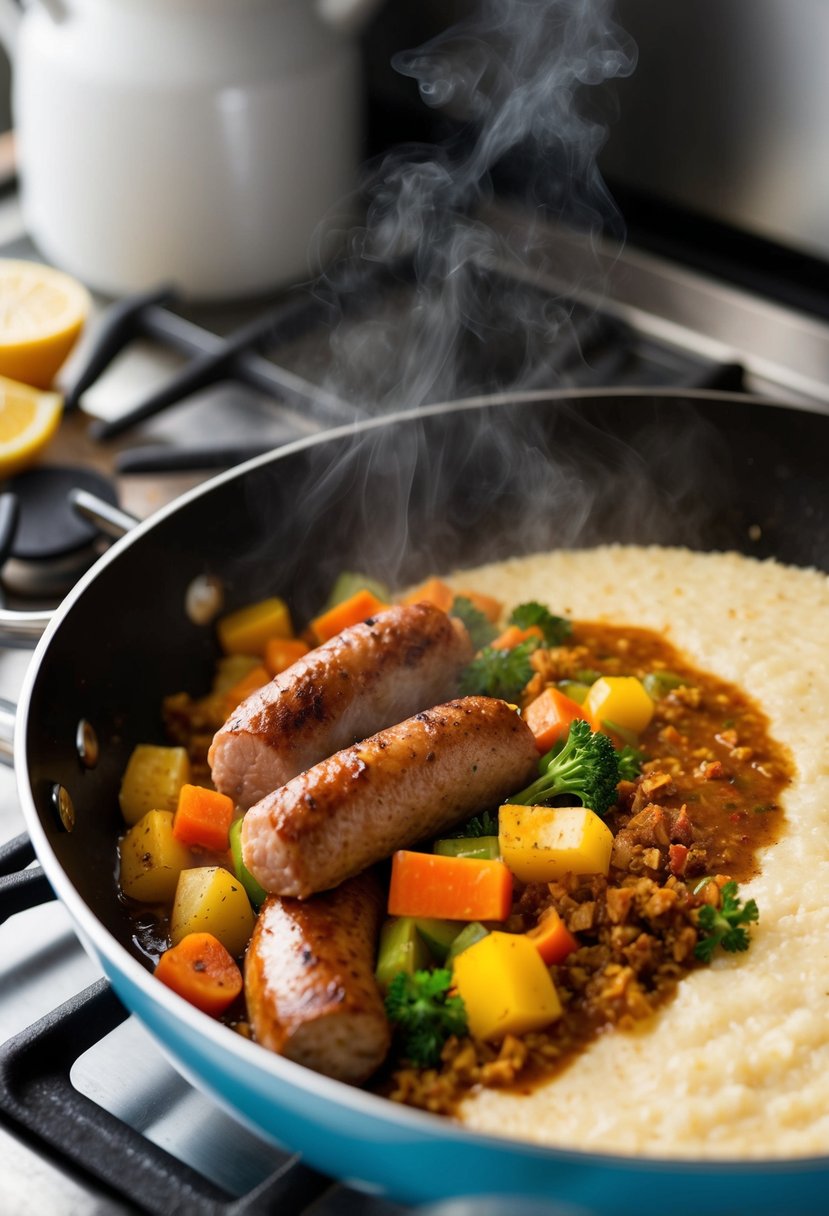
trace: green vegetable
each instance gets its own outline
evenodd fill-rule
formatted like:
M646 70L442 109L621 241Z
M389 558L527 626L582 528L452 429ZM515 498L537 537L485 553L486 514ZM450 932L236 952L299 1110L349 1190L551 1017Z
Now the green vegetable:
M462 695L485 695L510 700L517 698L532 676L531 654L539 644L536 639L531 638L510 649L494 649L486 646L480 653L461 673L460 690Z
M419 933L415 920L410 917L388 919L381 928L375 976L379 985L385 989L399 972L410 974L429 965L430 957L427 945Z
M476 651L488 646L497 635L498 631L487 618L467 597L457 595L454 599L450 608L450 614L460 619L465 626Z
M512 610L508 623L523 629L535 626L540 628L546 645L551 646L561 645L572 632L572 626L571 622L559 616L554 615L543 605L535 601L531 601L519 605Z
M445 968L432 971L418 969L412 976L401 970L390 983L385 1002L388 1019L396 1024L401 1036L404 1055L417 1067L429 1067L438 1064L444 1043L451 1035L464 1035L468 1029L464 1003L460 997L447 995L452 982L451 972Z
M557 687L567 696L578 704L582 705L590 689L590 685L581 681L571 680L562 680L558 682Z
M361 590L368 590L379 599L388 603L392 597L389 588L383 583L366 575L356 572L343 571L337 577L331 589L325 606L327 610L350 598Z
M748 949L750 942L749 934L745 926L759 919L759 911L755 901L751 899L741 906L736 882L730 881L724 885L721 891L721 905L719 909L707 903L698 911L698 925L703 933L695 948L695 957L709 964L718 945L728 952L741 952Z
M242 817L232 821L229 831L229 836L233 866L236 877L242 884L253 906L258 909L267 897L267 893L249 871L242 860L241 839Z
M486 809L480 816L476 816L467 821L460 830L452 834L452 839L460 839L477 838L491 836L497 836L499 828L497 815Z
M498 835L481 835L474 837L446 838L435 841L432 852L440 855L487 860L492 860L500 857Z
M576 796L583 805L593 810L596 815L603 816L615 802L619 777L619 762L617 754L609 738L600 732L593 732L585 720L572 721L565 743L559 750L553 749L542 757L539 765L541 776L528 787L508 799L508 803L523 805L548 804L560 795Z
M642 764L645 758L642 752L629 745L626 745L617 751L617 760L619 772L619 780L633 781L640 775Z
M637 733L610 720L602 719L602 726L618 738L622 740L625 745L633 749L638 740Z
M489 931L481 922L470 922L464 927L453 941L446 958L446 966L451 967L456 957L461 953L488 935Z
M689 686L688 678L669 671L657 671L646 674L641 682L650 697L654 700L661 700L678 687Z
M427 946L432 957L439 963L443 963L454 940L464 927L464 922L437 918L416 918L415 922L418 932Z

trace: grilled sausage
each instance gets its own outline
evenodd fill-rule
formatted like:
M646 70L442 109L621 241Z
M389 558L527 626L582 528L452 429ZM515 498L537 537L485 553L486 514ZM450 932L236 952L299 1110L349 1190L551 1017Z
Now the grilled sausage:
M431 705L444 701L456 693L458 671L472 658L472 647L464 625L427 602L391 608L346 630L314 650L242 703L215 736L208 757L215 786L245 809L310 766L347 745Z
M434 707L335 754L268 795L246 813L242 828L243 862L266 890L301 898L333 886L400 849L450 829L483 808L490 807L527 783L537 771L538 754L530 728L506 702L474 695Z
M271 1050L337 1079L357 1083L366 1079L380 1066L390 1046L390 1030L374 975L376 944L383 912L383 896L375 874L368 871L332 891L304 902L272 896L262 906L245 959L245 990L248 1012L256 1040Z

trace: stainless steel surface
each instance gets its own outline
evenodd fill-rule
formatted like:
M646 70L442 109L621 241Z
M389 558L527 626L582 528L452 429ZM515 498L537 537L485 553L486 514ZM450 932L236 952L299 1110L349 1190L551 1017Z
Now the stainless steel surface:
M614 15L639 45L636 72L616 86L619 106L602 159L604 171L617 180L790 247L825 257L829 251L829 179L826 154L826 117L829 100L826 48L829 43L829 6L819 0L663 0L618 0Z

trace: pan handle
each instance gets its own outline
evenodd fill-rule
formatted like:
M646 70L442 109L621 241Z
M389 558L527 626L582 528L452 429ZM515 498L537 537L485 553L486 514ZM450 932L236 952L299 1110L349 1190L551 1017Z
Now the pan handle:
M9 767L13 767L13 744L16 713L16 704L0 697L0 764Z

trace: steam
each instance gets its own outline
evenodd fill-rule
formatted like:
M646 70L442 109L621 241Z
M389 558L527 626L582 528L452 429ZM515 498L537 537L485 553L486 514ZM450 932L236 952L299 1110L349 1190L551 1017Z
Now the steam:
M632 42L612 20L610 0L483 0L471 17L417 49L396 55L395 69L416 81L423 103L451 117L457 133L441 145L409 145L395 149L367 169L364 193L368 199L365 225L352 231L344 255L318 290L328 291L350 314L367 271L383 267L406 282L396 308L393 291L382 315L340 322L332 338L332 383L359 395L370 384L375 408L407 408L468 395L485 384L489 392L561 383L562 351L571 359L585 338L574 334L569 290L559 298L516 282L513 271L531 276L545 269L544 220L564 219L591 239L600 228L619 227L616 211L595 162L607 132L594 87L632 71L636 59ZM524 214L539 215L539 224L505 234L492 227L485 216L497 171L520 179Z

